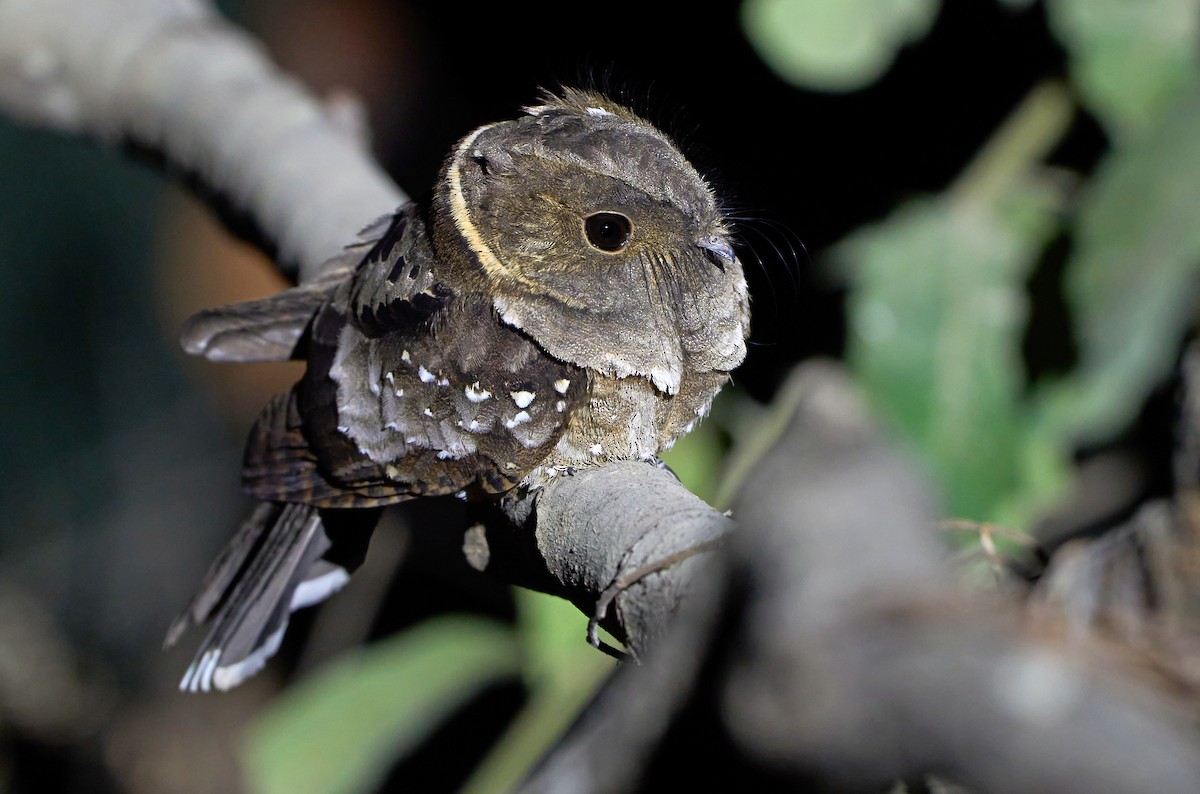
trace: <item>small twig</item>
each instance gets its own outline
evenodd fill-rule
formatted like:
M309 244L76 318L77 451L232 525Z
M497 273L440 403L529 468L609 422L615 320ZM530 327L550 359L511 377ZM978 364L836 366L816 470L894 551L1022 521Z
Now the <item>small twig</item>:
M1010 539L1036 553L1040 548L1038 542L1029 534L1021 530L987 522L979 522L968 519L944 519L937 522L936 527L939 531L949 532L954 531L961 531L993 535Z
M608 608L618 595L636 583L653 574L664 571L688 558L713 550L721 546L724 541L723 537L700 543L665 556L653 562L627 573L619 574L602 592L596 602L595 609L588 624L587 633L588 643L621 661L628 655L638 662L637 654L631 648L625 653L605 643L599 638L598 631L599 625L607 616Z

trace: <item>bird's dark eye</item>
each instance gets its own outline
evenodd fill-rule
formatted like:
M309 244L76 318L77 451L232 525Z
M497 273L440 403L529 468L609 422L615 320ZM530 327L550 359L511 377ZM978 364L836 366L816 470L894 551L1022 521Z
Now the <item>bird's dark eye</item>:
M599 212L587 217L584 221L584 230L589 243L594 247L605 252L617 252L625 248L629 241L632 229L632 222L622 214L610 212Z

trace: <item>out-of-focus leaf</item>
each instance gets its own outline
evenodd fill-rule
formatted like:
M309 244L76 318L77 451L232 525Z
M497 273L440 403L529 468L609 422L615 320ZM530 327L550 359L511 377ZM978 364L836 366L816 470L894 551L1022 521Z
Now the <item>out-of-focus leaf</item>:
M576 607L565 600L519 588L515 593L518 609L520 634L525 651L527 683L530 695L525 707L463 790L463 794L479 794L511 790L575 719L603 679L614 669L615 661L586 643L587 620Z
M415 748L435 727L489 683L518 674L518 645L512 632L493 622L464 616L435 619L347 657L287 691L252 728L244 751L249 790L260 793L348 794L373 790L394 760Z
M1135 415L1146 392L1168 372L1178 354L1178 344L1195 313L1200 260L1200 80L1196 80L1160 124L1135 141L1112 152L1092 180L1081 202L1072 256L1068 264L1066 289L1075 323L1081 361L1076 375L1051 389L1043 421L1052 427L1064 427L1090 441L1112 434Z
M1020 510L1060 483L1029 481L1029 456L1045 457L1045 451L1030 434L1029 409L1023 400L1024 379L1019 347L1026 317L1025 278L1052 227L1054 201L1033 182L1011 192L1005 202L989 204L945 198L910 202L877 226L864 228L838 246L834 256L849 264L855 287L848 306L851 329L848 359L875 403L903 429L944 487L952 515L1016 525L1029 516Z
M854 286L847 305L851 332L846 357L875 404L893 420L943 486L952 516L1020 527L1066 483L1067 442L1031 421L1036 412L1027 398L1020 349L1027 313L1025 283L1065 201L1061 190L1038 165L1064 133L1073 109L1065 88L1053 83L1036 87L984 147L950 191L938 197L909 202L879 224L863 228L835 248L832 256L845 266Z
M528 685L533 688L548 684L556 686L564 682L574 682L581 676L589 679L612 670L616 661L587 643L587 617L576 607L564 599L524 589L518 589L513 592L517 603L519 634L524 648L525 670Z
M1156 123L1184 83L1200 68L1200 3L1195 0L1047 0L1046 9L1053 29L1069 51L1072 78L1087 105L1116 137L1125 140L1146 132Z
M902 47L924 36L930 28L939 8L939 0L743 0L741 19L747 37L766 63L785 80L802 87L827 91L852 91L869 85L886 71Z

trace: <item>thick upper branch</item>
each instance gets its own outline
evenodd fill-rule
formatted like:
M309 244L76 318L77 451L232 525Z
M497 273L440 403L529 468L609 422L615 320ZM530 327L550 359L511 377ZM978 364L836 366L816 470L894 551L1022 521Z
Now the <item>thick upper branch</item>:
M5 0L0 3L0 110L25 124L93 137L109 144L126 144L155 153L174 171L186 174L255 223L259 237L275 246L280 262L298 267L302 281L315 273L319 265L355 239L356 232L407 199L367 152L358 136L340 127L307 90L278 70L265 56L260 45L214 13L208 4L193 0Z

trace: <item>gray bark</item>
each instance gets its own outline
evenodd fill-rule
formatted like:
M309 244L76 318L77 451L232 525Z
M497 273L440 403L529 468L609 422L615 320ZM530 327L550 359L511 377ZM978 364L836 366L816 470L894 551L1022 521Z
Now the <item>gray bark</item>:
M271 63L258 43L219 16L202 0L1 0L0 5L0 111L27 125L92 137L105 144L132 146L162 158L169 169L189 176L255 223L258 239L274 246L279 263L290 273L298 266L301 281L312 277L321 264L354 240L359 229L408 200L366 150L364 136Z

